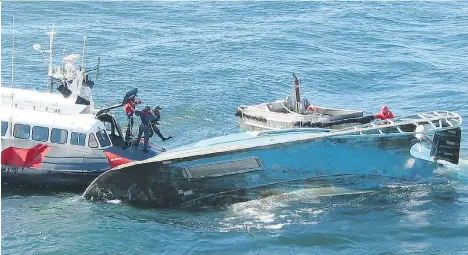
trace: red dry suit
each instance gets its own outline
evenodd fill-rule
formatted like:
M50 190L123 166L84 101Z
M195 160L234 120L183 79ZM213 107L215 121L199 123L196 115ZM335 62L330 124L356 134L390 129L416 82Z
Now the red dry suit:
M140 101L130 101L130 102L124 105L124 107L125 113L128 117L133 116L133 115L135 111L135 105L138 104L143 103Z
M383 106L381 110L381 112L380 112L373 117L383 120L387 119L394 118L394 116L392 112L388 110L387 106Z

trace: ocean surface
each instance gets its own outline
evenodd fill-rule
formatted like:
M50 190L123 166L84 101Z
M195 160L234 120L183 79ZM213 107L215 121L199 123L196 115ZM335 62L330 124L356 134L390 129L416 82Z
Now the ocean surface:
M81 53L83 36L87 36L86 58L89 68L93 68L101 57L100 76L95 82L94 97L98 106L118 103L128 89L139 87L139 98L149 105L162 106L161 132L176 137L164 143L159 140L152 141L170 148L225 134L240 132L234 114L237 106L285 98L290 92L293 72L302 80L303 95L317 105L358 109L376 113L384 103L397 115L440 109L456 111L468 120L468 2L464 1L231 1L174 1L156 2L134 1L33 2L1 1L1 72L2 86L45 89L47 61L31 47L37 43L48 49L48 38L44 33L55 23L57 33L55 42L56 64L62 54ZM300 190L286 194L232 205L225 208L208 208L192 211L170 210L144 210L117 203L91 203L82 199L79 194L2 189L1 208L1 254L468 254L468 125L464 122L460 166L446 170L451 179L444 183L428 183L408 186L396 185L370 192L352 192L331 188ZM14 82L11 82L11 46L15 35Z

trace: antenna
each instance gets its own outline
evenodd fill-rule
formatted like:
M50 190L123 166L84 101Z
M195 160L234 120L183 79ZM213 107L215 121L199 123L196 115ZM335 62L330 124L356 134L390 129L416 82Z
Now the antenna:
M83 38L83 46L82 57L82 61L81 66L84 71L85 69L85 53L86 41L87 37L85 35Z
M294 103L293 101L294 110L298 113L300 113L300 100L301 102L300 95L300 82L297 78L293 72L293 95Z
M13 30L12 43L11 64L11 82L13 85L14 79L14 51L15 53L14 49L15 45L14 46L15 36L15 30L14 15L13 18Z
M96 76L96 80L100 79L99 78L100 72L100 57L98 57L97 70Z
M53 41L55 33L55 24L53 24L53 27L51 32L46 32L46 36L47 34L50 38L49 47L49 63L48 68L47 87L50 93L53 90L52 85L52 81L51 77L53 73Z

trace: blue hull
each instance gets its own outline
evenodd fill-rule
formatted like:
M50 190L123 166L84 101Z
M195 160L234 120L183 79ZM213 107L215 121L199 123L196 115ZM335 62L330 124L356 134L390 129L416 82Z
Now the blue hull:
M175 157L171 160L142 163L106 172L90 185L83 196L89 199L117 199L134 204L153 207L166 207L170 206L181 207L215 206L258 198L266 195L285 192L317 185L324 182L330 185L364 188L376 188L383 182L393 179L404 180L412 180L434 176L433 171L442 165L436 163L412 157L409 152L412 145L417 142L413 135L381 138L369 137L331 137L291 143L282 143L241 150L219 152L187 157ZM208 147L213 145L213 141L201 144ZM188 148L179 149L180 153Z

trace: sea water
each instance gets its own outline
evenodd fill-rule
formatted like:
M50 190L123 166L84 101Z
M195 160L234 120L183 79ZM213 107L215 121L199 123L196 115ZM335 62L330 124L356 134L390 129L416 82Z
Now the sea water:
M280 99L290 95L293 72L301 79L303 96L316 105L364 110L368 113L378 112L386 104L395 115L442 109L455 111L468 117L468 2L396 1L96 1L33 2L2 1L1 49L1 86L46 89L47 61L31 47L37 43L48 49L48 38L44 33L55 23L57 33L54 48L57 63L62 55L82 52L82 38L86 35L86 58L89 69L94 68L101 57L100 76L90 75L95 82L94 97L98 106L120 102L125 92L136 86L145 105L163 107L160 129L164 135L175 135L174 139L163 142L154 137L154 142L170 148L225 134L239 132L234 113L237 106ZM215 209L207 208L194 211L168 210L143 210L113 201L109 203L93 203L83 200L78 193L43 192L2 188L1 208L2 254L468 254L468 158L467 125L463 124L461 163L454 168L440 170L450 178L446 183L425 183L408 186L393 184L380 190L362 192L330 187L297 191ZM15 37L14 80L11 84L11 45L13 33Z

